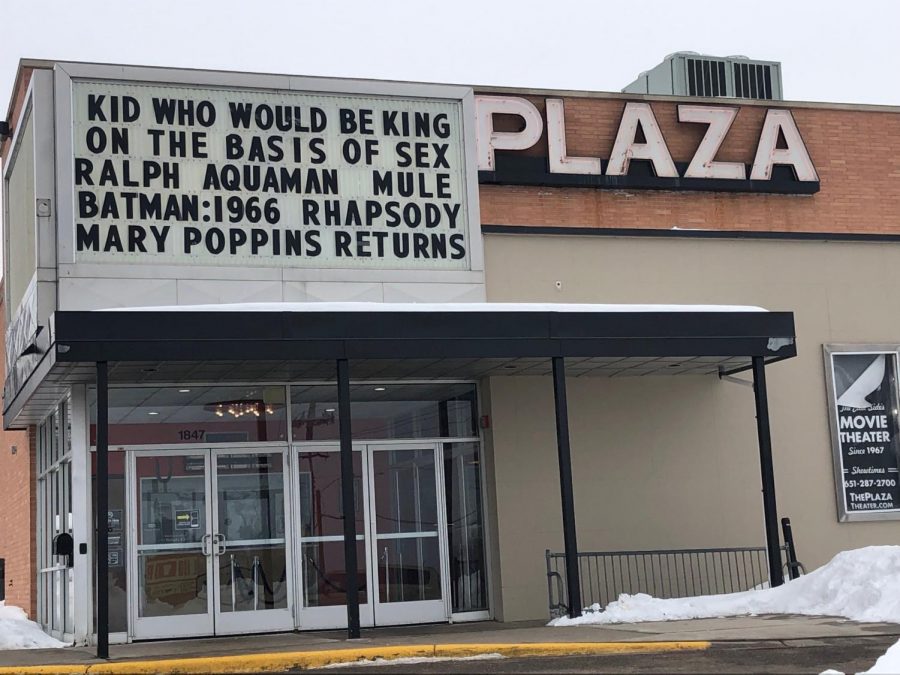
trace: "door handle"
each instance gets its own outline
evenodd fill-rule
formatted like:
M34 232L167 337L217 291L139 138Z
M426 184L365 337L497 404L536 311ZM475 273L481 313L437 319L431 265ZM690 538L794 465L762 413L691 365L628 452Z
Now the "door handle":
M225 536L218 533L212 536L212 540L215 546L214 555L220 555L224 554L227 548Z
M383 554L381 557L384 563L385 579L385 601L390 602L391 595L390 592L391 588L390 575L390 569L389 550L386 545L383 549Z
M203 555L208 557L210 554L209 543L212 535L206 534L201 538L201 551Z

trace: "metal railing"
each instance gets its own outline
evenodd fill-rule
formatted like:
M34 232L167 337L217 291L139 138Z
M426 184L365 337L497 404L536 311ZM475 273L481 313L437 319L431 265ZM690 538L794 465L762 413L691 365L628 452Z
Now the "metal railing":
M767 552L765 547L739 547L733 548L686 549L600 552L578 552L578 559L581 588L581 607L586 608L596 603L603 607L623 594L645 593L658 598L675 598L735 592L749 590L768 582ZM552 618L568 612L565 555L547 550L546 556L549 607ZM795 560L792 543L781 547L782 563L792 579L803 571L802 564Z

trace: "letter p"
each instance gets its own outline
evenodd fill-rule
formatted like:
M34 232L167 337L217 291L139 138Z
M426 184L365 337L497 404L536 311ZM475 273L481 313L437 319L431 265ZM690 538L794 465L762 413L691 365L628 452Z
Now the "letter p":
M477 96L475 100L476 120L476 152L479 170L494 171L494 150L523 150L534 146L540 138L543 130L543 122L540 112L531 102L523 98L511 97ZM522 130L514 132L494 131L493 118L495 114L515 115L524 119L525 125Z

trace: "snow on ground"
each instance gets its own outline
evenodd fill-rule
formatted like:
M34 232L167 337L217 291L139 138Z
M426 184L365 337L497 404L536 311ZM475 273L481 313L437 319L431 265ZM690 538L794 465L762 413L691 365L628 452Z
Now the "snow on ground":
M486 654L463 657L404 657L393 659L387 659L377 658L373 660L367 659L348 662L329 664L321 668L335 668L365 666L401 665L414 664L443 662L450 661L473 661L503 659L505 657L497 653Z
M859 675L897 675L900 671L900 642L895 643L886 653L880 657L872 667L864 673Z
M888 649L886 653L882 655L870 669L857 674L858 675L896 675L900 674L900 641ZM832 669L828 669L818 674L821 675L845 675L844 672Z
M827 564L812 572L778 587L728 594L685 598L657 599L645 594L623 595L603 608L596 603L579 618L560 617L550 623L556 626L627 623L767 614L797 614L823 616L838 616L861 622L900 622L900 546L873 546L839 553Z
M40 626L36 623L27 619L25 612L19 607L5 605L5 602L0 601L0 650L42 648L50 648L65 647L66 643L61 642L44 633Z

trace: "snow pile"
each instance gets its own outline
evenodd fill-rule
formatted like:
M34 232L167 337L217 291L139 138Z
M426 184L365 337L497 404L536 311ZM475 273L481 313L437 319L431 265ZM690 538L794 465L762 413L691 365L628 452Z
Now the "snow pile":
M0 602L0 650L42 648L55 648L67 646L59 641L46 634L37 623L30 621L25 613L21 608L14 606L6 606L4 602Z
M884 655L881 656L871 668L860 675L897 675L900 671L900 642L896 642Z
M870 669L856 674L859 675L898 675L900 672L900 641L888 649L886 653L882 655ZM820 672L819 675L846 675L843 671L830 669Z
M563 617L550 622L556 626L627 623L767 614L798 614L824 616L838 616L861 622L900 622L900 546L873 546L840 553L821 568L779 587L728 594L685 598L657 599L645 594L622 595L604 609L596 603L577 619Z

